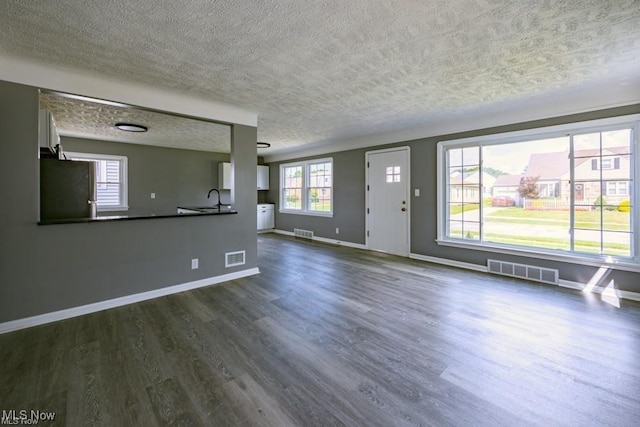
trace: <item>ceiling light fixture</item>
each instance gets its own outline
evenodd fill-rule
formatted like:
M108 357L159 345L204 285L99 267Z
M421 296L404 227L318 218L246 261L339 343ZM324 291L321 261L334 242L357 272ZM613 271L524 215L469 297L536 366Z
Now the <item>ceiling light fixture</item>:
M116 122L115 127L123 131L132 132L147 132L148 128L145 126L136 124L124 123L120 122L122 123L117 123Z
M257 147L260 148L268 148L272 145L270 143L264 142L257 142Z

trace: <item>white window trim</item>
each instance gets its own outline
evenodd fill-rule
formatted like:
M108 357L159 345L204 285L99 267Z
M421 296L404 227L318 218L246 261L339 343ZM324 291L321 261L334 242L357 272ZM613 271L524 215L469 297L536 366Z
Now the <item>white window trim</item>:
M97 212L103 212L126 211L129 209L128 202L128 159L126 156L99 154L91 153L71 152L65 151L64 154L68 157L72 159L97 160L114 160L120 162L120 177L122 182L120 198L120 204L117 206L103 206L97 205Z
M333 157L326 158L314 159L297 162L288 163L280 165L279 198L280 196L279 213L326 217L333 217L334 201L334 196L335 170L333 166ZM330 188L331 198L330 197L331 208L330 212L313 211L309 209L308 191L310 187L308 186L310 166L314 164L319 164L322 163L331 163L332 167L331 178L331 186L325 188ZM298 166L302 166L302 194L301 209L286 209L283 207L284 193L284 169Z
M563 133L585 133L597 131L601 132L611 128L618 128L622 125L632 126L632 152L635 160L631 165L633 178L638 179L640 172L640 114L615 117L519 131L485 135L460 139L439 141L437 147L437 237L436 242L440 245L491 252L528 256L544 259L596 266L601 266L605 265L610 268L636 272L640 272L640 222L631 217L632 248L635 253L633 258L615 257L607 255L595 255L542 249L477 241L465 241L446 237L447 204L448 200L447 183L445 173L447 149L476 146L480 143L484 146L528 141L562 136ZM637 204L640 199L640 185L635 185L633 189L633 199Z

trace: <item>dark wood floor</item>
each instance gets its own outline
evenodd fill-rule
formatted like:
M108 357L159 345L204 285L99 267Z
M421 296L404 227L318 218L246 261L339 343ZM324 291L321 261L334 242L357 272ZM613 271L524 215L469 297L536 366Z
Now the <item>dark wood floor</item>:
M620 309L601 301L599 296L423 263L386 255L295 240L270 234L258 237L261 275L0 336L0 410L36 409L55 412L57 425L248 425L345 425L349 426L450 425L637 426L640 422L640 304L623 302Z

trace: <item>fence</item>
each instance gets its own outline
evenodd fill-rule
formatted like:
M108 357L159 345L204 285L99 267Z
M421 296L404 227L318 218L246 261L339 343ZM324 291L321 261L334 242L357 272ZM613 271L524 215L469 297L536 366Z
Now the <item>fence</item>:
M523 199L522 203L525 210L570 210L570 204L568 199L556 198L544 198L542 199ZM575 210L591 210L596 200L594 199L584 199L586 200L576 202Z

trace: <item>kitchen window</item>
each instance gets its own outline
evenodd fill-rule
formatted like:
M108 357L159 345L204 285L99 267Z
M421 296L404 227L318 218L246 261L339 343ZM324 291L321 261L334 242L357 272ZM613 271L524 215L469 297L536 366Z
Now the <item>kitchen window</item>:
M70 160L85 161L92 161L96 163L96 180L97 212L112 211L121 211L128 210L127 179L127 157L123 156L70 152L65 152L65 156Z
M324 216L332 216L333 212L333 162L331 158L327 158L280 165L280 201L280 212Z
M640 114L517 132L439 142L438 147L438 244L505 253L535 254L548 259L571 260L613 260L619 264L638 265L640 261L639 251L640 231L635 211L639 193L634 181L640 162L637 153ZM519 182L517 187L504 187L504 182ZM503 195L507 200L498 200L495 194Z

